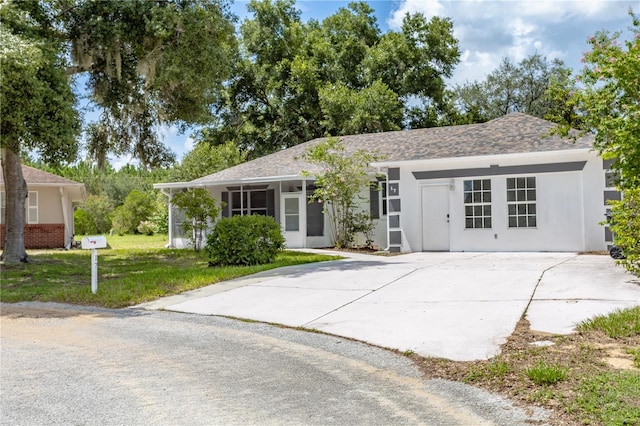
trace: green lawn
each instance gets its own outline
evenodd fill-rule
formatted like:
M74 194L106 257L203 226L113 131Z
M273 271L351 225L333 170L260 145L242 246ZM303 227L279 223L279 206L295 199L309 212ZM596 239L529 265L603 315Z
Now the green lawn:
M1 265L0 301L10 303L22 301L43 301L100 306L112 308L125 307L209 285L214 283L284 266L339 259L339 257L290 251L280 252L274 264L239 267L209 267L205 252L196 253L191 250L166 249L167 236L130 236L108 236L107 241L110 248L98 250L98 292L94 295L91 291L91 250L36 250L28 251L33 263L16 265Z

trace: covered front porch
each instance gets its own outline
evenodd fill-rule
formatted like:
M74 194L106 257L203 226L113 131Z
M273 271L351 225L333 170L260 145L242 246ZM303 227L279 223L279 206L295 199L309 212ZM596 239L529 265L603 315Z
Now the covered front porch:
M183 248L188 246L190 239L185 233L182 225L185 220L185 215L171 204L172 195L189 188L204 188L221 204L221 217L259 214L273 217L281 225L288 248L314 248L332 246L332 240L329 224L323 212L323 204L311 199L315 186L313 180L297 177L280 177L282 178L254 179L209 183L197 183L193 182L162 184L156 185L169 199L169 238L168 247Z

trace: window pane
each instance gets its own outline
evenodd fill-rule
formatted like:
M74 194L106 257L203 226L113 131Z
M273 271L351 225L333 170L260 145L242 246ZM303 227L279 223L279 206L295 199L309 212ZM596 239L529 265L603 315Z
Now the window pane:
M252 191L250 194L250 201L251 201L250 205L252 209L257 208L262 208L266 209L267 203L267 192L265 191Z
M535 188L535 177L528 177L527 179L526 177L527 187L530 188Z
M536 204L528 204L528 213L531 214L536 214Z
M512 204L511 204L509 205L508 206L508 215L512 216L516 215L516 205Z
M473 195L473 202L476 203L482 203L481 192L474 192Z
M518 217L517 219L518 227L526 227L527 222L526 220L526 216L522 217Z
M465 180L464 183L464 191L467 192L471 191L472 189L472 181L469 180Z
M484 228L491 228L492 226L491 222L491 218L485 218L484 221Z
M511 201L516 201L515 198L515 191L508 191L507 194L507 201L513 202Z
M522 190L518 190L516 191L517 195L516 197L517 201L525 201L526 199L526 191Z
M475 206L474 209L474 216L482 216L482 210L483 210L482 206Z
M473 216L473 207L471 206L465 206L465 216Z
M516 180L516 184L518 189L523 188L525 188L525 178L517 178Z
M521 204L517 205L517 211L518 215L522 215L526 214L526 205L524 204Z
M492 202L491 201L491 192L490 192L486 191L488 192L483 192L483 202L488 203Z
M507 189L515 189L515 179L513 178L507 178Z
M480 180L474 180L473 183L473 189L474 191L479 190L483 189L482 188L481 186L482 184Z
M37 207L38 203L38 194L37 192L29 191L28 196L28 206L31 207Z
M482 228L482 218L475 218L474 221L474 228Z
M491 206L484 206L483 209L483 215L486 216L491 216Z
M536 191L534 190L527 190L527 200L530 201L535 201L536 199Z
M490 190L491 188L491 181L490 179L487 179L483 180L483 189L486 190Z
M286 215L293 214L297 215L299 212L299 206L298 199L294 198L286 198L285 201L285 213Z
M470 193L465 193L464 196L464 203L468 204L473 202L472 198L472 194Z
M512 228L517 227L517 219L514 217L509 217L509 227Z
M285 230L288 231L299 231L299 216L297 215L286 215L285 218Z
M536 227L537 225L537 221L535 216L529 216L528 221L528 226L531 227Z
M465 228L470 229L474 228L473 227L473 219L469 218L468 217L465 221Z

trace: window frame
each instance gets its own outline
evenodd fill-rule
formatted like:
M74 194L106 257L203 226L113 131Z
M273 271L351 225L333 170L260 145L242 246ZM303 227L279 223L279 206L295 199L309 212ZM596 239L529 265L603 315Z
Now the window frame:
M39 201L38 191L28 191L28 195L25 201L25 222L28 224L39 224L39 211L38 207ZM35 221L31 220L31 216L32 212L35 212ZM35 205L32 205L32 200L35 200Z
M465 229L493 229L492 188L491 179L482 178L480 179L468 179L463 181L463 196L464 218Z
M506 178L506 183L507 225L507 229L534 229L538 227L538 216L537 212L538 208L538 189L536 176L518 176ZM513 182L512 186L509 182Z

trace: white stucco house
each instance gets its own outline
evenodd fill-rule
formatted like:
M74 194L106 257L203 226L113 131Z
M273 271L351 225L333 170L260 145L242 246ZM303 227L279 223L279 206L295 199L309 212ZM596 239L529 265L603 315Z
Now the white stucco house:
M592 148L594 138L587 136L575 142L548 135L553 123L521 113L513 113L486 123L346 136L341 139L348 152L362 149L379 153L385 158L371 165L372 170L385 177L380 181L381 191L371 191L369 195L370 212L376 219L375 245L394 252L435 251L576 251L605 250L612 236L601 223L605 218L607 200L620 197L607 180L608 163L603 161ZM222 215L257 214L271 215L282 225L288 248L332 246L330 227L321 205L308 200L314 188L314 178L301 174L303 170L316 172L315 167L299 159L308 148L323 139L316 139L189 182L163 183L153 185L169 196L185 188L200 187L208 189L212 196L224 203ZM170 207L170 245L177 247L184 246L180 214Z

